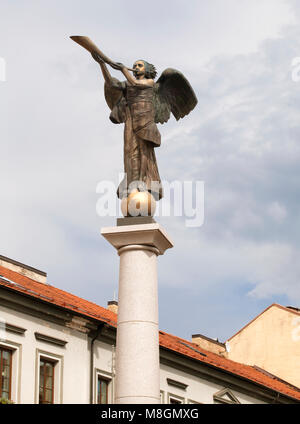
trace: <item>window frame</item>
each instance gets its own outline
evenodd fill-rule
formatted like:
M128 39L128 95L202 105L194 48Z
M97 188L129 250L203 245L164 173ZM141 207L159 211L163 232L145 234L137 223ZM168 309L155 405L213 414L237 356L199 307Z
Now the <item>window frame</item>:
M47 358L43 356L40 356L39 361L39 371L41 371L41 364L42 360L44 363L43 368L44 366L44 373L43 396L44 400L45 398L45 393L46 389L45 378L46 364L51 364L52 368L52 385L51 389L52 395L51 402L40 402L40 389L41 385L40 384L40 380L41 372L39 372L39 404L54 404L54 393L56 380L55 377L55 368L57 361Z
M109 385L110 381L108 378L104 377L100 374L98 374L97 377L97 405L102 404L104 403L99 402L99 396L101 399L101 392L99 392L99 381L105 382L106 384L106 402L105 404L109 404ZM101 388L101 383L100 386Z
M177 401L176 402L176 403L185 404L185 398L181 396L176 395L172 393L168 392L168 404L171 404L171 400Z
M22 350L22 345L14 342L10 340L6 340L4 341L0 340L0 348L11 351L11 364L10 387L10 400L17 404L20 403L21 389L21 372Z
M113 404L114 402L113 385L113 381L112 374L99 369L95 368L94 373L94 393L93 400L94 404L98 404L98 382L99 378L107 382L107 404Z
M2 387L2 374L3 360L3 356L2 352L8 352L10 356L10 360L9 379L8 400L12 400L12 377L13 357L13 350L10 348L0 345L0 352L1 350L0 357L0 398L4 397L3 396Z
M35 404L39 404L39 399L40 377L40 363L41 359L47 361L54 363L54 376L53 380L54 384L53 391L53 404L63 404L63 356L54 354L40 349L36 349L35 383Z

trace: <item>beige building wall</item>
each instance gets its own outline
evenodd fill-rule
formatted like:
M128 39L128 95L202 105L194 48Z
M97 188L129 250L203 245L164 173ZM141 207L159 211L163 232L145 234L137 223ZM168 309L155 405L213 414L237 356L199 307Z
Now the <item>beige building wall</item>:
M255 319L226 342L228 354L228 358L238 362L250 365L255 365L287 381L296 386L300 387L300 312L274 304L272 305Z

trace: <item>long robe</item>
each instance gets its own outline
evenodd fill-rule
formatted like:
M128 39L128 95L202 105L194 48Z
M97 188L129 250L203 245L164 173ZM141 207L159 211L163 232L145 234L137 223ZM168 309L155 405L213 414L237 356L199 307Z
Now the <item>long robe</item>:
M124 131L124 167L125 177L118 187L118 197L121 198L128 195L128 192L135 188L142 190L147 190L152 193L155 199L158 200L163 197L161 183L154 148L160 146L161 141L161 137L154 120L153 87L146 86L142 87L132 86L125 83L120 83L123 90L124 95L118 103L112 110L110 118L114 123L125 122Z

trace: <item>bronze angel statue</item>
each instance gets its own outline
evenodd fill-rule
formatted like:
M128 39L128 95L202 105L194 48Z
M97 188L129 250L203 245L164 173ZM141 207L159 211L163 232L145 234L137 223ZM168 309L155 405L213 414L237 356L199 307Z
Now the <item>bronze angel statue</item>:
M111 111L110 120L117 124L124 123L124 167L125 179L120 183L117 194L119 198L127 197L130 191L136 189L150 192L157 201L163 197L163 192L154 149L161 145L161 136L157 126L158 122L162 124L168 121L172 112L177 121L189 114L195 107L197 103L197 98L191 86L182 73L174 69L169 68L164 71L155 83L155 78L157 74L155 66L144 60L138 60L134 63L133 68L128 68L120 63L115 63L106 56L86 37L73 36L72 39L90 51L94 59L99 63L105 82L105 99ZM122 82L111 76L106 64L110 65L114 69L121 71L126 80Z

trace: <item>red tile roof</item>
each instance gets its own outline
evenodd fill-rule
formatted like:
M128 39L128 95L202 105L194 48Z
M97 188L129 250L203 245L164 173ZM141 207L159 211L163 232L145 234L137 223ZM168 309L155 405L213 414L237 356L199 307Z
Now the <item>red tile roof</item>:
M251 366L239 363L205 350L201 348L197 345L191 342L169 334L160 331L160 346L172 350L181 354L197 360L248 380L296 399L300 400L300 388L293 386L287 382L285 383L275 377L268 376L262 371L260 371Z
M300 401L300 389L293 386L254 368L248 365L238 363L203 349L194 343L160 331L159 338L161 347L208 365L224 371L280 393ZM47 284L40 283L17 273L0 266L0 286L5 287L28 296L36 298L41 301L53 304L57 306L106 323L114 327L117 327L117 315L109 310L91 302Z
M41 300L78 313L97 320L104 321L116 327L116 315L110 311L92 302L83 299L77 296L57 288L48 284L40 283L18 273L0 266L0 285L5 286L11 289ZM1 276L5 278L1 280Z

